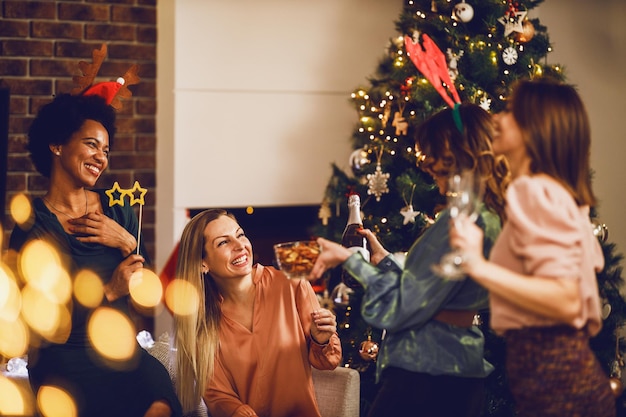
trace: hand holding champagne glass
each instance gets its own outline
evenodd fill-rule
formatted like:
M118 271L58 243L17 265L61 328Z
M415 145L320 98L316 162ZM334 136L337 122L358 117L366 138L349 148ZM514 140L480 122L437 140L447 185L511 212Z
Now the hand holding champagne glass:
M450 177L448 181L448 187L446 192L448 208L453 224L460 218L464 216L474 222L478 217L482 201L484 186L479 175L475 174L473 170L465 170ZM454 249L442 257L439 263L432 266L433 272L446 279L451 280L459 280L465 277L465 274L461 268L463 261L463 255L458 249Z

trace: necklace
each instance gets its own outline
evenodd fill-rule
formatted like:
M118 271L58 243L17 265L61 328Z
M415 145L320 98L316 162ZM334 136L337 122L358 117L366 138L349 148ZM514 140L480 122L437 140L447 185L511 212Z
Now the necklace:
M46 197L42 197L43 200L47 202L50 207L56 211L64 215L73 220L77 218L70 215L59 209L50 202ZM86 215L88 211L88 202L87 191L88 190L84 189L85 199L85 212L84 214Z

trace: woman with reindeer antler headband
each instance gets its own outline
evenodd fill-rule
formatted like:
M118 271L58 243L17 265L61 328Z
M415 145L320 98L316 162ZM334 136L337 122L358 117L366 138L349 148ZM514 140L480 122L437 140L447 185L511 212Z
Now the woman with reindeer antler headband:
M117 81L92 84L107 50L105 45L93 52L93 65L81 61L80 68L84 75L75 77L80 86L71 94L60 94L40 109L29 130L27 146L33 163L40 174L50 180L44 197L34 199L34 218L31 224L13 228L9 247L19 253L20 263L37 263L39 259L27 259L26 254L33 245L48 243L61 259L61 265L76 282L81 277L98 277L89 285L96 295L96 301L76 295L69 301L59 303L71 316L71 321L53 334L41 333L33 340L28 355L29 381L36 395L43 387L51 386L64 390L71 398L77 414L67 413L81 417L142 416L181 416L182 412L168 373L162 364L136 344L129 355L108 357L97 350L90 324L97 312L120 312L129 319L129 278L148 262L144 248L137 242L138 221L130 205L110 205L106 190L92 189L109 163L109 154L115 134L116 109L121 106L120 97L131 97L127 86L139 82L136 65Z
M317 239L322 249L311 274L312 279L320 277L325 270L340 265L364 287L361 311L363 319L372 326L386 330L377 361L377 378L379 389L367 416L376 417L408 415L430 417L480 417L484 412L485 379L494 368L484 358L484 335L474 323L475 314L488 306L488 292L464 275L455 280L442 279L431 267L450 251L449 240L451 210L447 208L439 213L436 220L412 245L402 265L385 249L369 229L361 232L368 240L371 250L371 263L340 245L322 238ZM508 176L508 168L503 158L495 156L491 146L494 130L491 116L477 104L461 103L447 72L445 57L425 34L424 49L407 39L407 49L416 66L441 94L450 107L433 115L417 127L414 138L421 155L418 159L418 167L432 177L442 195L448 192L448 179L457 172L469 170L484 183L484 199L478 210L477 224L484 233L483 245L486 255L500 231L504 208L504 191ZM443 84L444 79L453 96L449 97Z

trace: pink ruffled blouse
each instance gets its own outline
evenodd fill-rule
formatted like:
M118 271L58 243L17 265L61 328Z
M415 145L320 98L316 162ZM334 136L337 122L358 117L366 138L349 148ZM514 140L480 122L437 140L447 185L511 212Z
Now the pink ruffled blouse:
M340 362L342 354L340 341L337 335L333 335L327 345L319 345L310 339L311 311L321 308L309 282L305 280L288 280L282 272L257 264L253 275L256 290L252 331L224 314L220 323L220 345L214 376L203 396L212 417L232 416L243 417L247 416L280 417L294 416L305 417L319 417L310 368L333 370Z
M601 271L604 261L602 250L590 223L588 206L578 206L569 192L555 180L545 175L519 177L512 182L507 191L507 220L490 254L490 261L524 275L560 279L574 279L579 283L582 306L580 313L569 325L579 329L586 326L592 337L601 330L600 302L596 276L596 271ZM561 324L511 304L494 294L490 294L491 327L501 335L505 330L536 326L549 326ZM554 303L561 302L555 298Z

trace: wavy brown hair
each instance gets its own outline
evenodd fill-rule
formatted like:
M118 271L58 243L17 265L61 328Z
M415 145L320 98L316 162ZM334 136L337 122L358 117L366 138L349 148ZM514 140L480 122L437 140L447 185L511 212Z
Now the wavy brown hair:
M204 231L209 223L223 216L227 216L236 220L233 215L222 209L208 209L194 216L184 229L180 241L175 278L189 283L196 291L200 299L197 314L185 315L178 315L174 312L175 330L176 364L177 373L176 384L176 390L185 414L192 412L197 407L209 381L213 377L215 360L219 344L219 325L222 315L220 305L221 297L211 275L202 273L202 261L206 255L205 250Z
M535 174L544 173L559 181L571 194L579 205L593 206L596 202L591 184L590 161L590 148L591 140L590 125L587 113L581 98L574 87L551 78L546 77L537 79L518 81L514 86L506 109L511 112L522 133L527 152L531 159L530 171Z
M510 179L510 174L507 162L504 157L495 155L492 148L492 143L494 132L494 127L491 115L479 106L471 103L459 104L456 110L448 108L433 115L419 125L415 133L415 143L418 150L424 155L435 161L443 159L445 163L456 171L467 170L478 172L485 184L485 191L483 199L486 206L504 220L505 216L504 210L505 204L504 193ZM462 132L456 127L453 117L453 111L459 111L462 124ZM448 152L452 154L451 159L446 156Z

